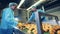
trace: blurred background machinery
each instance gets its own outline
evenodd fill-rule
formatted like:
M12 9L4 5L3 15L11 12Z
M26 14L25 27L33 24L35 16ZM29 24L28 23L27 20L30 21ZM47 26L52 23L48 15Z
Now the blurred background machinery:
M43 6L44 7L44 11L46 11L47 13L53 14L53 15L57 15L58 17L60 17L59 12L60 12L59 8L60 9L60 1L59 0L0 0L0 5L1 7L0 7L0 18L1 18L1 10L4 9L5 7L7 7L10 2L16 2L19 5L20 4L20 7L18 7L24 9L24 10L22 10L22 12L25 11L23 14L25 13L26 14L26 10L28 10L27 13L32 6L36 6L37 7L37 9L40 9ZM15 16L19 15L19 11L15 12ZM27 17L24 17L26 19L27 18L28 19L29 18L29 12ZM23 2L20 4L20 2ZM19 10L20 10L20 9ZM24 15L25 16L25 15ZM60 18L59 19L60 19Z

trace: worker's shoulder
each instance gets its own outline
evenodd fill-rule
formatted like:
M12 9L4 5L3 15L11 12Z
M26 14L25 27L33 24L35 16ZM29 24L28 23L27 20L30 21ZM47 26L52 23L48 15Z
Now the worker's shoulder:
M10 10L10 8L4 8L3 11Z
M10 12L10 8L5 8L1 11L4 13L9 13Z
M43 10L39 9L36 10L39 12L43 12Z
M35 12L31 13L34 14L35 14Z

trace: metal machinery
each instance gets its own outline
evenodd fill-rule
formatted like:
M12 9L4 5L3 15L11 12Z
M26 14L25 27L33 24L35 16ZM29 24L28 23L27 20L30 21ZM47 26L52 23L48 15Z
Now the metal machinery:
M42 25L41 16L50 16L48 17L52 16L50 17L55 17L55 18L57 25L59 20L57 16L52 15L44 13L39 12L35 12L35 18L37 27L38 33L39 34L43 34L44 33L42 29Z

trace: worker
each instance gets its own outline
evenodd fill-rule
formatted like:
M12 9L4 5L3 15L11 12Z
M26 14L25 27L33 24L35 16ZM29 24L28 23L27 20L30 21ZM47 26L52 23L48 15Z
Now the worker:
M31 21L35 20L35 13L36 11L40 12L45 13L44 11L40 9L36 9L35 5L34 7L33 5L32 12L33 12L31 16L30 17L27 22L33 22ZM45 17L43 16L41 16L41 20L44 21L45 21Z
M4 9L3 9L1 22L0 29L0 34L13 34L13 31L16 32L14 28L16 27L18 23L14 18L14 10L16 9L17 5L16 3L12 2L10 4L9 2L9 7ZM16 29L17 31L17 28Z

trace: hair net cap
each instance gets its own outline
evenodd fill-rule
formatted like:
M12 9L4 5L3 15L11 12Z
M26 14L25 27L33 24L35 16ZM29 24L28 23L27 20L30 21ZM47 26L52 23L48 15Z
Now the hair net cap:
M13 6L17 6L17 3L11 2L13 3L9 3L9 7Z
M31 7L34 8L36 8L36 6Z

